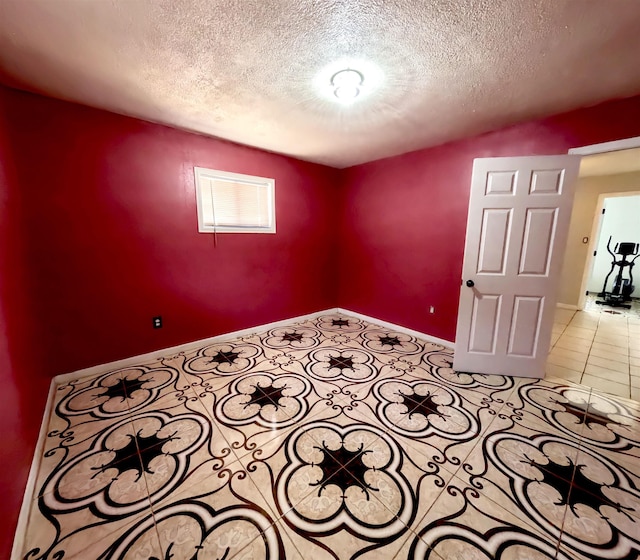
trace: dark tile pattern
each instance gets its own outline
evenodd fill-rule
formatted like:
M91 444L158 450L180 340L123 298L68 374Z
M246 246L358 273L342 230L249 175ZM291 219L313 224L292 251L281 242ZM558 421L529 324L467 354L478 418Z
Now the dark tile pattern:
M329 315L306 321L59 386L26 531L24 559L58 559L230 560L235 559L504 559L632 559L640 557L640 406L578 385L453 372L451 350L346 316Z

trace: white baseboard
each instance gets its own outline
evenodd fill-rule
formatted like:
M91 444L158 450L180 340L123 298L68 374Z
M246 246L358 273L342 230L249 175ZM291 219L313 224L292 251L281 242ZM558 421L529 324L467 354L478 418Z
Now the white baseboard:
M578 306L574 305L566 304L562 303L558 303L556 304L557 308L571 310L577 311L579 309Z
M325 314L338 312L336 307L325 310L253 327L219 335L143 354L95 366L56 376L54 380L56 384L60 384L91 376L99 375L108 371L115 370L137 365L141 363L181 352L188 352L215 343L254 334L261 331L288 325L294 322L300 322L316 318Z
M330 308L325 310L227 333L166 348L79 370L54 377L53 382L57 385L84 378L96 376L106 372L125 368L173 354L192 351L207 345L253 334L266 330L289 325L293 322L300 322L317 318L322 315L333 313L340 313L348 315L434 343L453 348L454 342L442 339L392 323L380 320L376 318L341 308Z
M374 324L412 336L450 348L454 348L454 342L442 339L395 324L362 314L350 311L346 309L338 308L337 311L342 314L349 315Z

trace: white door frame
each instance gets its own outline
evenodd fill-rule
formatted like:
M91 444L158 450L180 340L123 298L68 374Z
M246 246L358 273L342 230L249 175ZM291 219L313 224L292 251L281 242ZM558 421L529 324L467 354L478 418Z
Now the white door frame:
M588 250L587 259L582 279L580 296L578 302L578 310L584 309L586 298L587 287L592 274L595 257L594 252L596 251L599 244L603 215L604 203L607 198L623 197L630 196L636 196L640 195L640 191L624 191L620 192L611 192L603 193L599 195L595 213L593 220Z
M604 193L599 196L598 202L593 220L591 232L589 240L587 259L583 273L577 309L580 310L584 309L586 298L586 290L593 266L594 257L593 253L596 249L598 243L604 198L618 196L632 196L637 193L630 191L619 193ZM583 156L636 148L640 148L640 136L568 149L568 153L570 154Z
M585 146L568 149L568 154L579 155L590 155L609 152L618 151L640 147L640 136L630 138Z

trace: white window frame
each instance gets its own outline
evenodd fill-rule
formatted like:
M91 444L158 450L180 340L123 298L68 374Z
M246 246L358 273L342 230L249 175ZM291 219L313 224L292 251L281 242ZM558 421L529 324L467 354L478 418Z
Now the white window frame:
M274 179L198 167L194 167L198 221L198 231L204 233L276 233L275 198L275 181ZM264 187L267 191L267 198L269 222L268 226L236 226L208 224L204 222L203 199L202 200L203 179L230 181L238 183L247 183L252 185Z

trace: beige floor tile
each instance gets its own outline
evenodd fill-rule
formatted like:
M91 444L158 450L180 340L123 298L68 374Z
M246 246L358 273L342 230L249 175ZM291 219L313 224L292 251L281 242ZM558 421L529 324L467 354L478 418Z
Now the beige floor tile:
M555 356L566 358L580 362L586 363L587 359L589 355L587 351L579 351L560 347L556 347L549 353Z
M584 318L577 317L574 319L569 324L570 327L582 327L586 329L596 330L600 323L598 319L593 319L584 317Z
M579 324L599 325L600 317L596 315L587 313L583 311L578 311L580 312L576 312L570 323L570 324L581 325Z
M606 329L599 328L596 333L596 338L604 338L618 340L624 345L628 345L629 337L626 327L619 332Z
M547 363L545 370L547 377L553 377L570 381L576 383L580 383L582 372L571 370L567 368L553 364Z
M556 347L564 348L572 350L584 352L588 352L591 347L591 341L569 336L563 333L560 337L556 343Z
M618 335L629 336L628 326L623 324L610 324L602 323L598 325L598 333L603 334L609 334L613 336Z
M629 336L628 329L628 325L625 323L611 323L600 321L597 329L600 334L608 334L613 336L620 335L625 336Z
M590 302L587 311L576 313L568 328L580 325L581 329L594 325L597 319L597 328L581 380L582 384L606 391L624 397L631 396L632 385L640 384L640 369L634 369L640 367L640 317L627 315L623 313L606 313L613 310L598 305L591 311ZM628 374L639 372L639 375L633 378Z
M627 365L629 364L629 358L627 354L621 353L616 353L604 350L598 347L592 347L588 355L601 358Z
M628 384L618 383L592 375L585 374L581 380L581 384L591 387L602 392L619 396L629 398L630 394L630 385Z
M595 332L598 327L598 322L589 322L582 320L584 321L573 321L568 324L567 328L570 329L582 329L582 330Z
M587 365L597 366L609 370L626 374L629 374L629 366L628 364L615 361L605 358L600 357L590 354L587 361Z
M631 365L630 368L630 374L633 376L640 376L640 366Z
M562 309L557 309L554 318L554 322L562 324L568 324L574 316L576 312L572 310Z
M595 340L599 342L607 343L622 347L629 348L629 340L628 336L617 335L611 334L604 334L597 331L594 341Z
M628 326L627 318L617 316L601 315L600 317L599 326L607 326L611 327L622 326Z
M588 364L585 367L585 375L595 376L612 381L617 383L630 384L630 377L628 372L620 372L611 370L597 366L586 363Z
M564 332L566 335L591 341L594 337L596 335L596 331L579 327L573 327L569 326Z
M589 322L581 321L583 322L578 321L578 322L573 321L566 327L569 328L583 328L589 330L597 331L598 326L598 322Z
M554 364L560 366L576 371L583 371L587 360L577 360L551 353L548 358L548 363Z
M597 335L603 336L616 337L620 336L625 338L629 338L628 327L625 325L605 325L599 324Z
M621 328L617 327L604 327L600 326L596 332L596 336L600 337L604 337L619 338L627 340L629 339L629 334L626 326Z
M636 376L632 375L631 377L630 375L631 385L633 387L640 387L640 376Z
M594 342L601 344L606 344L614 346L623 348L628 351L629 345L628 338L620 337L604 336L596 334Z
M640 388L638 387L633 387L632 385L631 390L631 397L633 400L640 401Z
M629 352L628 348L614 345L600 342L597 340L593 342L592 349L594 348L608 352L613 353L621 354L625 356L629 356Z

